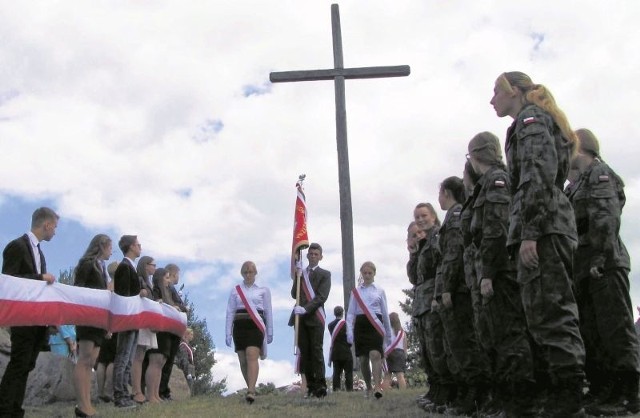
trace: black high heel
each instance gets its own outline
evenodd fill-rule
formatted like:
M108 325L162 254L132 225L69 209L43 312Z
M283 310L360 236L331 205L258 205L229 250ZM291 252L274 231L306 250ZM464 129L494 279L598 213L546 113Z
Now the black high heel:
M81 411L77 405L74 410L75 417L84 418L94 417L97 415L89 415L82 411L82 409Z
M246 402L250 404L252 404L255 400L255 393L250 392L249 391L245 397Z

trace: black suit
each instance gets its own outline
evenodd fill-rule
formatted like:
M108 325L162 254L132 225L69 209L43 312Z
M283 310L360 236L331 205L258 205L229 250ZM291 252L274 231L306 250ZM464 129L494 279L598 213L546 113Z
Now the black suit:
M326 382L323 350L324 324L318 317L317 312L318 308L324 308L324 304L328 297L331 286L331 275L329 271L317 267L309 272L309 280L316 296L308 301L301 284L299 305L305 308L307 313L300 316L298 335L298 346L301 356L301 369L305 374L307 381L308 393L313 394L326 393ZM293 280L291 296L296 298L297 278Z
M164 398L171 398L171 391L168 385L173 368L175 358L179 348L181 338L172 333L168 333L171 339L171 346L170 353L162 369L162 372L159 390L159 395ZM186 313L186 308L178 292L172 283L169 287L171 297L174 304L177 308Z
M21 326L19 327L11 327L11 352L10 359L0 384L0 417L20 417L24 416L23 404L29 372L34 369L40 349L46 342L46 326ZM42 280L42 276L46 273L46 264L44 256L40 251L41 274L37 272L34 254L28 235L26 234L8 243L3 252L3 260L2 273L13 276L37 280Z
M351 345L347 342L346 333L346 323L338 333L334 341L333 346L329 355L329 359L333 366L333 390L336 391L341 389L341 376L344 371L345 377L345 387L347 391L353 391L353 358L351 350ZM340 319L337 318L329 324L328 329L331 336L335 328Z
M129 397L129 393L127 383L128 370L130 369L137 338L138 330L130 330L118 332L117 337L113 376L114 394L114 399L116 405ZM124 258L115 270L114 279L114 292L119 295L124 296L135 296L140 294L140 281L135 268L129 259Z

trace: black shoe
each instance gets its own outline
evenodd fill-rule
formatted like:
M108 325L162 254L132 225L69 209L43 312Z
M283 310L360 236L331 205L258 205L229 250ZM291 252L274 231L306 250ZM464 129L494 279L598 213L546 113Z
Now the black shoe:
M161 395L160 398L165 401L173 401L173 399L171 395L170 394L168 395Z
M107 396L100 395L102 396L98 396L98 399L106 403L109 403L113 401L114 400L111 397Z
M78 406L75 406L74 413L76 418L77 417L85 418L88 417L93 417L97 415L93 414L95 415L89 415L80 410Z
M324 387L319 387L315 392L315 396L318 398L323 398L327 396L327 389Z
M126 398L122 398L124 399L119 399L114 401L114 406L118 408L134 408L136 407L136 403L130 399Z

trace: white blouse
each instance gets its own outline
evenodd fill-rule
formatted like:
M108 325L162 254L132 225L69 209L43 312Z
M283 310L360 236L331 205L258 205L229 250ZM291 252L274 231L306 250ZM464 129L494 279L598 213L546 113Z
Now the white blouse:
M358 286L358 290L364 302L373 314L382 316L382 321L385 331L385 336L384 340L387 346L390 344L394 335L390 325L385 291L381 288L376 287L375 283L368 285L363 285ZM355 299L352 294L350 298L346 317L347 333L347 338L353 341L353 333L355 322L355 317L365 313Z
M267 330L267 337L273 337L273 324L271 298L270 290L266 287L259 286L255 284L247 287L243 281L240 285L246 297L252 302L257 309L263 311L264 320ZM231 291L228 302L226 314L226 335L231 335L234 317L237 310L246 309L234 286Z

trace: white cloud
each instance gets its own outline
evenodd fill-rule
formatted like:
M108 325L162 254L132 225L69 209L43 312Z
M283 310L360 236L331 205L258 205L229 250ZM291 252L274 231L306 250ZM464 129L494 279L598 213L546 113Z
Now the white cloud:
M273 85L265 94L244 96L245 86L265 86L270 71L331 67L330 1L234 2L55 2L34 1L6 3L0 18L0 143L4 158L0 170L0 205L8 195L51 200L64 218L76 220L87 228L139 234L144 249L158 258L187 261L195 265L182 273L186 286L218 302L225 301L242 262L251 258L259 266L258 280L271 287L276 309L290 309L288 265L296 178L305 172L310 238L323 244L326 253L322 264L333 272L334 282L326 311L342 303L342 273L333 86L329 81ZM404 78L347 81L347 109L356 268L367 259L377 263L379 283L386 289L391 310L404 298L405 228L418 201L436 202L438 182L451 175L460 175L467 142L476 132L490 130L502 137L510 121L497 118L488 103L496 76L504 70L521 69L551 89L575 127L589 127L600 137L603 156L628 183L622 234L633 257L640 245L639 231L633 220L640 217L640 149L634 142L640 135L637 115L638 30L640 4L631 0L608 3L594 1L482 2L443 2L362 0L340 5L346 66L411 64L412 74ZM636 273L632 277L632 298L640 304ZM218 128L199 135L211 120L219 122ZM220 313L206 306L210 317Z

